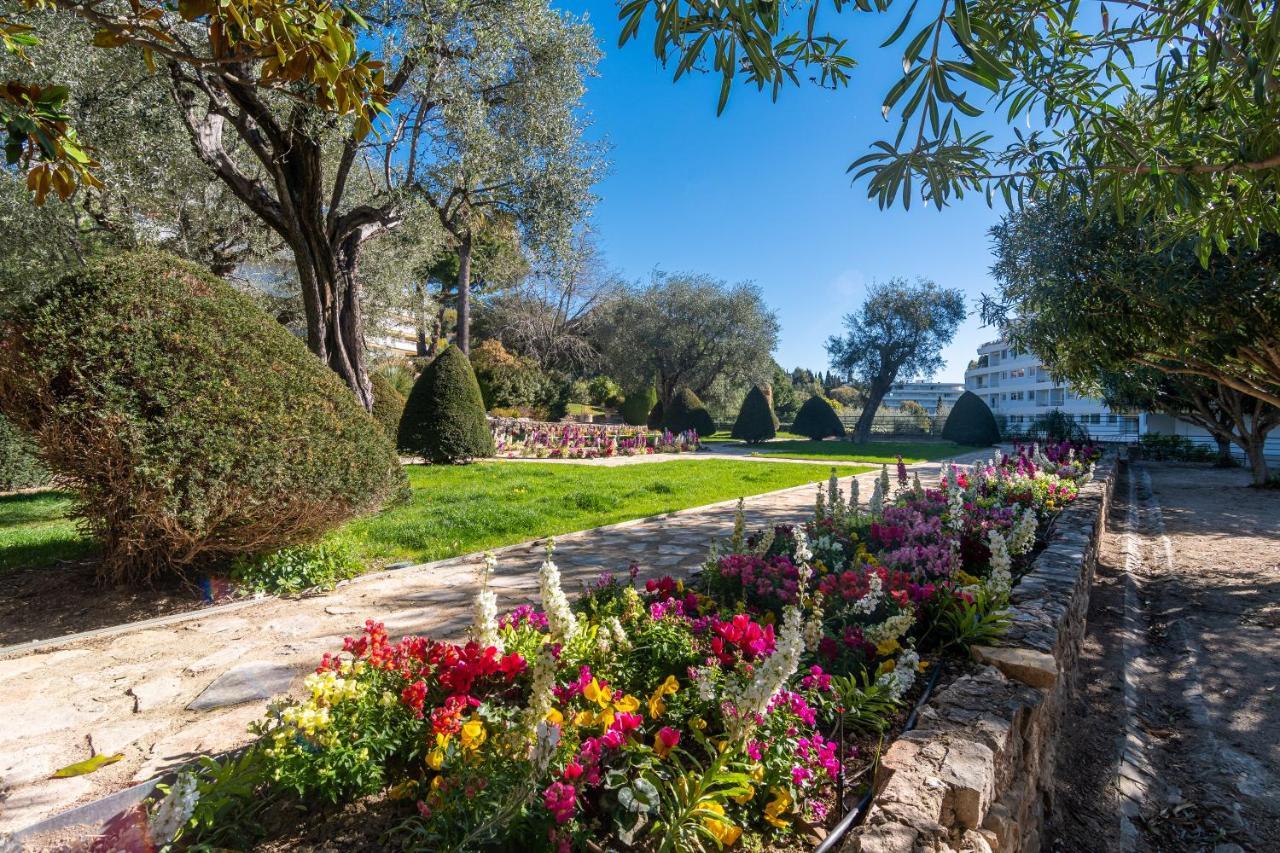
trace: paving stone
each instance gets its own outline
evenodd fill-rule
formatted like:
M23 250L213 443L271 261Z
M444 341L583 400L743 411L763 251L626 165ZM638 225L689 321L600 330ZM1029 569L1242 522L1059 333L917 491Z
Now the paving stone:
M174 700L186 690L186 682L178 675L168 675L138 683L126 689L126 694L135 700L134 713L143 713L152 711Z
M237 660L243 655L244 651L240 645L231 645L220 648L189 664L184 671L191 675L198 675L223 666Z
M206 711L268 698L286 692L298 671L295 667L265 662L252 662L237 666L222 675L209 685L187 706L188 710Z

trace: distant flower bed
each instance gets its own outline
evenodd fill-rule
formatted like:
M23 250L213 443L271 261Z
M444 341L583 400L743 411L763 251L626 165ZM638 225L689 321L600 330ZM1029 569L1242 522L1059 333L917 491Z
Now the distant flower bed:
M896 479L885 467L867 502L835 479L819 488L811 522L748 533L740 512L731 540L714 549L701 575L686 584L669 576L637 583L638 566L626 578L605 574L574 604L567 599L550 546L538 576L541 608L522 605L501 618L490 578L497 558L487 556L479 578L471 640L463 645L410 636L394 643L374 620L308 676L306 700L277 703L257 728L262 740L235 764L209 764L151 811L168 831L180 824L178 843L243 848L268 832L272 816L298 824L298 807L370 801L389 815L377 843L416 851L485 849L695 851L730 847L807 850L806 836L835 820L840 774L869 764L881 734L891 733L924 668L999 634L1008 596L1050 520L1092 475L1092 448L1029 448L965 469L946 466L938 489L926 489L899 464Z
M628 426L538 422L521 420L490 419L498 456L544 458L594 458L694 451L699 449L699 437L693 430L675 433Z

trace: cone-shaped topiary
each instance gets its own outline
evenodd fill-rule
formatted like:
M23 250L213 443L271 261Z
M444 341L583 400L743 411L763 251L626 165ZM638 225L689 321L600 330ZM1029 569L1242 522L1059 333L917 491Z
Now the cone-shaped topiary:
M752 386L745 396L732 432L732 437L751 443L760 443L776 436L777 421L766 395L758 386Z
M372 373L370 377L374 398L372 414L392 442L397 440L399 425L406 401L390 380L381 373Z
M621 413L625 423L636 426L645 425L649 415L657 401L656 390L651 386L643 388L634 389L627 394L621 408Z
M646 426L651 429L661 429L663 425L664 417L663 405L661 400L657 400L650 410L646 420Z
M398 445L404 451L422 456L432 463L449 463L492 456L495 448L478 384L467 357L455 346L450 346L425 368L415 383L406 403L398 431Z
M845 433L844 425L828 401L815 393L803 404L797 414L791 431L814 440L820 440L830 436L844 437Z
M76 515L101 546L100 579L112 582L148 580L162 573L180 573L307 542L408 488L394 448L347 386L297 339L226 282L200 267L162 252L149 250L104 257L87 265L12 314L0 327L0 406L15 425L32 435L52 473L66 479L78 492Z
M692 430L702 438L708 437L715 432L714 422L701 400L689 388L682 388L673 398L663 417L665 428L674 433L678 433Z
M1000 439L999 427L992 412L985 402L976 394L966 391L957 401L948 416L942 432L943 438L960 444L979 446L987 446L997 443Z

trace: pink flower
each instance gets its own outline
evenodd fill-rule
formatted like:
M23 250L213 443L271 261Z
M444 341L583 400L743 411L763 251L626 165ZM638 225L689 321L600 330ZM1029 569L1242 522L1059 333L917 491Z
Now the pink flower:
M624 712L619 712L615 714L612 726L618 732L625 734L638 729L643 721L642 717L636 713Z
M669 727L663 727L655 736L654 750L661 758L665 758L679 744L681 737L681 733L676 729Z
M554 782L544 790L543 796L544 804L551 813L558 824L566 823L573 818L576 804L576 788L572 785L561 782Z

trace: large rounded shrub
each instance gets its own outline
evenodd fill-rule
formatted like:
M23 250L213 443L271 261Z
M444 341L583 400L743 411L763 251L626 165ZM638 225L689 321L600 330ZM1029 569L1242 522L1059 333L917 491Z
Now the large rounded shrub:
M735 438L751 443L759 443L775 437L778 423L766 394L757 386L752 386L745 396L731 434Z
M398 445L403 450L423 457L433 463L450 463L491 456L495 453L494 441L486 416L480 389L467 357L455 346L450 346L423 370L407 399L398 434Z
M390 441L394 443L397 438L400 420L407 400L397 389L390 379L378 371L370 375L374 400L373 401L372 415L379 424Z
M805 401L797 413L791 431L814 440L820 440L831 436L842 437L846 434L843 423L837 415L828 400L821 396L815 394Z
M36 446L29 436L16 428L4 416L0 414L0 491L6 491L30 488L46 485L50 479L49 472L38 459Z
M664 420L664 408L661 400L657 400L650 410L646 420L646 426L650 429L662 429Z
M709 437L716 431L713 419L700 399L690 388L682 388L673 398L664 415L664 427L674 433L678 433L692 430L701 438Z
M997 443L1000 439L999 429L994 416L985 402L974 393L966 391L957 401L948 416L942 432L942 438L961 444L979 446L987 446Z
M621 413L625 423L635 426L645 425L649 414L657 402L657 395L655 389L651 386L643 388L634 389L627 394L621 408Z
M102 546L101 579L128 582L205 566L237 556L259 554L311 540L408 487L393 447L347 387L296 338L228 284L202 268L150 249L102 259L65 279L17 311L0 329L0 408L39 444L44 461L78 489L78 518Z

